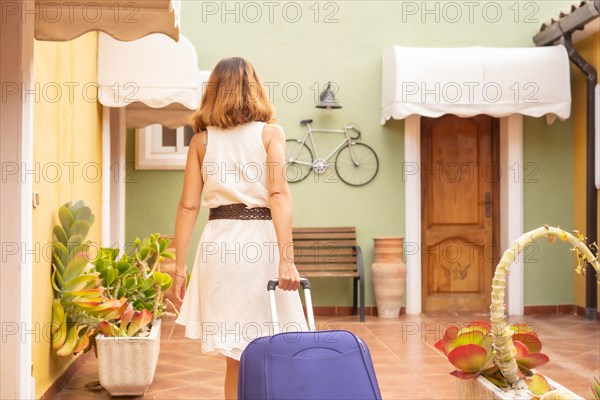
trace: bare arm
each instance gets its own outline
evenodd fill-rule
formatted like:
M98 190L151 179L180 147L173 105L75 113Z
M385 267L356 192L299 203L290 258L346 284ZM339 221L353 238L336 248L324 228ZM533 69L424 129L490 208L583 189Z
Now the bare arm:
M294 256L292 244L292 205L292 198L285 175L285 136L282 128L277 125L267 124L264 129L269 141L267 149L269 202L278 243L280 261L279 268L279 287L284 290L298 290L300 278L294 262Z
M175 229L176 247L176 284L173 286L177 300L182 301L185 291L186 262L191 236L199 213L200 205L200 198L203 188L203 183L201 173L201 161L204 155L203 147L200 146L200 134L196 134L191 140L188 152L184 176L183 189L176 213Z

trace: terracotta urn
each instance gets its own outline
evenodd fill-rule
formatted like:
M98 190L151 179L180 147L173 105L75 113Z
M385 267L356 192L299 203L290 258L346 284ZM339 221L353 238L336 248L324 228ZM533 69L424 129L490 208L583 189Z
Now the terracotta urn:
M403 261L403 237L374 237L374 242L375 256L374 261L371 267L371 273L375 294L377 309L377 316L383 318L395 318L399 317L405 289L406 277L406 265Z

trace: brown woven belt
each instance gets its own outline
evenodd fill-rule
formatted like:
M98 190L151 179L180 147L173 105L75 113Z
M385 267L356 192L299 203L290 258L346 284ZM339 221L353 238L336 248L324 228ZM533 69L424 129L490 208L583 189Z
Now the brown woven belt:
M262 207L246 208L246 205L242 203L237 203L235 204L225 205L209 209L209 220L220 219L254 220L271 220L271 210L267 207Z

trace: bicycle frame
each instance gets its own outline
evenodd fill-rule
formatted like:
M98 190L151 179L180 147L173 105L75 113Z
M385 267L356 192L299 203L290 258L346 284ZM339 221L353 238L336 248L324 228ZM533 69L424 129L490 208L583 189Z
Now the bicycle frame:
M297 160L298 155L306 141L309 137L313 149L315 154L315 159L320 159L317 148L312 132L331 133L344 133L346 138L340 142L340 143L323 159L327 161L338 151L345 145L347 144L351 147L349 150L353 161L356 165L357 163L352 152L352 139L347 131L350 126L344 126L344 129L319 129L311 128L310 123L306 123L307 131L302 139L301 143L298 150L298 154L295 154L293 161L298 164L302 164L310 166L314 164L306 162Z

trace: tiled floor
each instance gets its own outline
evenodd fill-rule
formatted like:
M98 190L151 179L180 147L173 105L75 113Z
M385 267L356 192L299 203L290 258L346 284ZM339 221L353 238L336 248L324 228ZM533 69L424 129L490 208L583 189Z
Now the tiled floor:
M462 324L473 319L486 319L485 315L452 317L446 316L404 316L398 319L390 320L368 317L366 323L360 325L354 317L317 317L317 326L329 329L333 328L350 330L365 340L370 349L384 400L401 399L456 399L454 376L448 375L453 369L450 363L434 349L433 343L440 338L445 326L450 323ZM600 323L588 321L573 315L516 317L512 322L525 322L535 326L544 346L542 351L550 356L551 361L539 370L586 398L592 398L588 385L600 372ZM224 358L220 356L206 356L201 353L199 342L183 338L183 326L176 325L170 337L173 322L165 321L163 325L161 351L155 378L143 399L223 399ZM104 399L110 397L105 390L91 391L85 388L86 383L98 381L96 360L93 356L58 395L56 399Z

